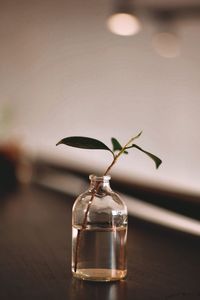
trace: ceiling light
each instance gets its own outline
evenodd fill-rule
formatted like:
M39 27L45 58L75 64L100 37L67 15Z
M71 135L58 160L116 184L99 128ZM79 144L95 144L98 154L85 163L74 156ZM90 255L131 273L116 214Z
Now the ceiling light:
M133 9L132 1L130 0L114 0L113 3L113 12L109 18L108 17L107 24L108 28L112 33L123 36L130 36L135 34L139 32L141 26L139 21L136 15L135 14L135 8Z
M169 32L162 32L154 35L152 42L154 48L159 55L166 58L172 58L176 57L180 55L180 46L178 37L173 33Z
M158 10L154 12L155 22L156 20L158 32L154 34L153 38L152 39L152 44L156 52L161 56L167 58L172 58L176 57L180 55L180 42L179 38L176 33L177 29L176 17L177 15L176 11L170 10L164 9L166 10Z
M135 34L139 32L141 26L139 20L134 15L127 13L118 13L111 15L108 20L107 23L109 29L112 33L123 36L130 36Z

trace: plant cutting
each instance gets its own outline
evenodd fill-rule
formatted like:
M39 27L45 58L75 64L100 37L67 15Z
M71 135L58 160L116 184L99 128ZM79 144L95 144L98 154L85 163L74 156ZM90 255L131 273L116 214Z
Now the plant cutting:
M105 144L99 140L90 137L76 136L66 137L59 141L56 145L62 144L73 147L94 150L104 150L109 151L112 155L112 160L102 176L90 175L90 185L89 189L78 197L73 205L72 216L72 270L73 276L84 280L105 281L110 281L119 280L125 278L127 273L126 250L127 228L127 208L124 202L111 188L109 183L111 170L118 160L123 154L127 155L130 150L136 149L144 153L154 161L156 168L158 168L162 162L160 158L138 146L134 141L140 137L142 133L142 132L129 140L124 146L115 138L111 138L112 148L110 148Z

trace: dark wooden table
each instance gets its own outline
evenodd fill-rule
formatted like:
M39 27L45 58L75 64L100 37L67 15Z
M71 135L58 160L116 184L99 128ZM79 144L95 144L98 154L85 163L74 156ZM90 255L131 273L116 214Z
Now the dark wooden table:
M71 277L71 208L74 200L70 197L33 186L22 189L15 193L0 200L0 300L10 299L31 300L48 300L102 299L107 300L134 299L173 299L200 299L200 244L198 238L150 224L131 218L129 220L128 247L128 277L125 281L110 283L96 283L80 281Z

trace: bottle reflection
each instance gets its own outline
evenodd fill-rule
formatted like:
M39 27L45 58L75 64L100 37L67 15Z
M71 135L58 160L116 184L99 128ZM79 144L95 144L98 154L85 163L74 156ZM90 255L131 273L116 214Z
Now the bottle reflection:
M126 299L126 281L124 280L116 282L112 282L107 283L103 282L93 282L78 280L74 278L72 280L71 298L69 299L76 300L83 299L81 300L96 299L113 300Z

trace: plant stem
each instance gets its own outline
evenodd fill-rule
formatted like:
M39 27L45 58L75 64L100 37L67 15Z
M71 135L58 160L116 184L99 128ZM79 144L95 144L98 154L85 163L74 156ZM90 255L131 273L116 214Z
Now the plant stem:
M74 268L74 272L78 271L77 270L77 266L78 262L79 253L81 238L81 233L86 229L88 214L93 201L96 193L98 192L100 186L100 182L98 182L94 188L91 195L91 198L87 206L82 226L78 231L76 245L75 253ZM106 176L116 162L119 157L121 156L128 146L134 139L135 138L131 138L119 152L116 156L112 151L113 157L113 159L111 163L105 171L103 176Z
M136 138L131 138L122 148L117 155L114 155L113 153L113 157L114 157L112 162L109 166L105 172L103 176L107 175L110 170L116 162L119 157L121 156L128 146L128 145L132 143L132 141Z
M74 268L74 272L78 271L77 270L78 259L79 253L80 243L81 239L81 235L82 231L84 231L86 227L87 223L87 219L89 211L95 195L99 188L100 184L101 183L97 183L96 188L95 186L92 192L91 197L91 198L88 204L85 214L82 226L80 230L78 230L76 246L75 253Z

